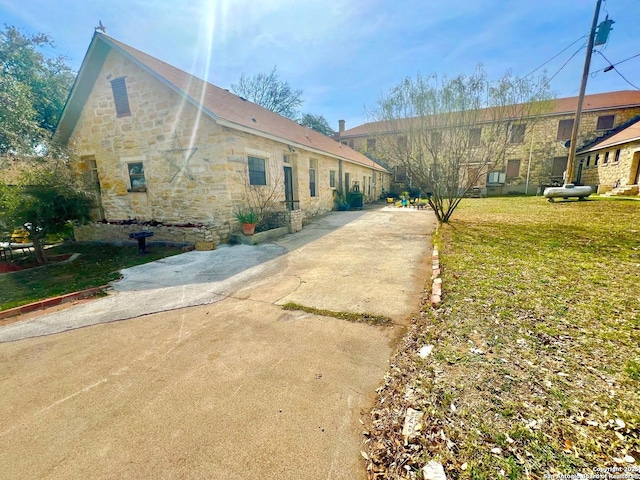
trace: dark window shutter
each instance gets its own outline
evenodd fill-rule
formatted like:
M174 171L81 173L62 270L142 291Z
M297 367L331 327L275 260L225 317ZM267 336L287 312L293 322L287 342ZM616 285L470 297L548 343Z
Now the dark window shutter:
M598 117L596 129L599 130L607 130L613 128L614 120L615 116L613 115L609 115L605 116L602 116Z
M557 140L570 140L572 132L573 129L574 119L567 119L565 120L560 120L558 125Z
M131 114L130 109L128 98L127 90L125 81L125 77L121 77L115 79L111 81L112 91L113 93L116 111L118 117L130 115Z

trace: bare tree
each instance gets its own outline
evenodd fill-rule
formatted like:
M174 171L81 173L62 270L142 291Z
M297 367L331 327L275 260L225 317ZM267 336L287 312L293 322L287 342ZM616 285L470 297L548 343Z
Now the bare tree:
M303 102L302 97L302 90L293 90L287 81L281 80L276 72L276 65L269 74L261 73L252 77L248 77L242 74L238 82L231 85L230 89L235 94L251 101L278 114L282 115L291 119L295 119Z
M419 188L426 196L439 221L447 222L467 192L494 167L504 164L506 156L513 149L512 134L521 134L523 128L531 128L536 116L548 109L548 85L543 77L529 80L517 78L508 73L492 84L488 82L485 71L480 65L472 75L440 79L435 75L405 79L378 102L378 108L371 115L376 127L376 155L390 164L404 169L413 187Z

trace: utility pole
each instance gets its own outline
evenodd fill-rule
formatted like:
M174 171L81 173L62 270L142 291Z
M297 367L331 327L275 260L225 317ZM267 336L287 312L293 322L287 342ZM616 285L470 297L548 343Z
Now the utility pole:
M566 178L563 184L572 184L573 166L575 160L576 146L582 108L590 66L592 52L594 45L594 40L599 16L599 12L602 0L597 0L593 21L588 43L584 68L577 107L570 141L568 163L567 161Z

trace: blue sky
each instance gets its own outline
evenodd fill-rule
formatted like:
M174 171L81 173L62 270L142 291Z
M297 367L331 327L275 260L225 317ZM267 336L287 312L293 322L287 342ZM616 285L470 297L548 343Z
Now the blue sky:
M275 64L280 77L304 92L303 112L322 114L336 130L339 119L346 119L348 129L367 121L366 110L375 108L377 100L404 77L434 73L451 76L471 72L481 62L493 80L510 68L516 75L524 76L590 31L596 0L318 0L18 0L0 0L0 20L27 33L49 33L56 42L56 52L67 56L72 67L78 70L99 19L106 26L108 35L226 89L244 73L248 75L270 71ZM607 45L596 48L613 64L639 53L638 22L640 18L640 0L606 0L601 10L601 21L608 14L615 22ZM552 91L559 97L578 95L586 48L586 37L544 66L551 77L575 53L574 57L551 82ZM590 76L586 93L634 89L614 71L601 72L608 64L601 54L594 54ZM640 88L640 55L615 67L628 80Z

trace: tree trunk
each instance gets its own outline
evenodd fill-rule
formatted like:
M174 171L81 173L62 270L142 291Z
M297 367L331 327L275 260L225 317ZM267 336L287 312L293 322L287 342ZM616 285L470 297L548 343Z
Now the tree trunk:
M32 241L37 264L42 265L46 264L47 262L46 256L43 249L39 239L35 234L31 239Z

